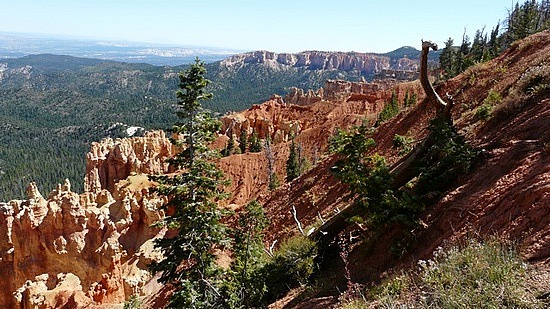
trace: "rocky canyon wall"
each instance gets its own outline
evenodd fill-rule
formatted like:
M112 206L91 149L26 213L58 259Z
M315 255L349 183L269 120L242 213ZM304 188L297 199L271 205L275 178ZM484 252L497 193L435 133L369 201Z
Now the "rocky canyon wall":
M161 230L149 226L164 214L158 208L165 200L148 194L144 179L131 177L116 184L112 193L106 190L95 193L78 194L71 191L68 182L51 192L46 200L32 182L28 187L28 200L0 203L0 276L7 279L0 290L0 303L7 308L13 308L16 304L28 308L49 308L61 306L70 298L88 302L94 301L99 303L122 302L130 295L137 293L150 276L145 267L154 255L151 241ZM50 291L56 289L65 291L66 297L60 300L59 295ZM49 289L53 298L47 298Z
M150 225L165 216L159 207L166 202L165 198L150 193L149 189L152 184L144 173L158 174L168 171L164 160L175 151L163 132L151 132L140 138L109 140L94 144L87 156L86 192L82 194L73 193L68 180L44 197L33 182L27 189L27 200L16 200L0 204L0 276L5 284L0 287L0 308L58 308L66 305L72 308L81 307L87 304L121 303L131 295L143 293L142 287L152 277L146 269L151 260L160 257L153 249L153 238L162 236L163 231Z
M229 67L236 67L252 63L262 63L274 66L278 65L282 66L299 67L303 67L310 70L332 70L334 69L346 71L357 71L367 75L376 73L384 69L390 69L390 58L382 55L366 53L357 53L353 52L349 53L336 52L308 51L294 54L288 53L277 53L266 51L255 51L253 52L239 54L228 58L222 61L222 65Z
M96 142L92 143L91 150L86 156L86 170L84 186L85 192L92 192L96 193L104 189L112 191L116 183L120 180L126 179L131 173L140 174L162 174L169 171L169 166L165 159L171 157L175 154L175 148L168 139L163 131L153 131L145 133L144 137L136 137L125 139L106 139L101 142Z

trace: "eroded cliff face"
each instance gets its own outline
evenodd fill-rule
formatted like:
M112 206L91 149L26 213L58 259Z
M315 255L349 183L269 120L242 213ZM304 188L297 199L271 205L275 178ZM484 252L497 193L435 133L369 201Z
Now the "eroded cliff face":
M86 156L86 171L84 185L85 192L97 193L103 189L113 191L115 184L120 180L126 179L131 173L156 175L169 172L169 166L165 159L171 157L175 154L175 148L167 138L163 131L153 131L145 133L144 137L137 137L125 139L106 139L100 142L96 142L92 143L91 150Z
M236 113L229 113L221 118L223 126L221 133L227 135L233 134L236 139L244 129L248 135L255 133L262 139L268 137L276 144L288 141L291 136L298 137L310 130L330 130L323 137L310 142L319 144L318 150L324 150L324 145L329 136L334 132L334 126L344 128L357 123L353 118L370 120L374 119L386 103L390 101L393 93L395 93L399 101L403 101L406 94L415 94L420 101L424 96L421 92L420 84L416 82L396 83L392 81L381 81L372 83L364 82L350 82L338 80L330 80L325 83L325 87L315 91L309 90L305 92L298 88L291 88L289 94L283 98L276 95L272 96L269 101L259 105L255 105L248 110Z
M324 87L315 91L310 89L306 91L302 89L295 87L290 88L289 93L282 99L285 103L301 105L309 105L321 101L343 102L344 101L363 101L375 102L386 99L386 91L395 87L399 89L397 81L389 79L387 80L379 80L372 82L353 82L341 80L326 80Z
M112 179L93 179L99 183L112 184L110 190L87 185L94 190L82 194L72 193L68 179L44 198L32 182L27 189L28 200L17 200L0 204L0 277L5 278L4 284L0 289L0 305L6 308L58 308L66 305L72 308L80 307L86 304L121 303L132 294L142 294L142 288L151 276L146 266L160 255L153 250L152 238L163 236L163 231L150 225L165 216L159 208L166 200L149 193L150 182L144 174L135 174L116 182ZM162 137L161 133L157 132L144 138L126 140L132 147L132 151L126 152L131 163L107 160L108 164L103 166L119 171L136 171L141 168L157 171L153 160L160 159L159 154L166 150L165 138L154 141L152 136ZM113 141L109 140L102 144L95 144L91 151L113 147ZM106 155L106 159L113 153L120 154L124 143L118 144ZM149 160L137 160L135 154L154 154ZM96 166L87 166L91 172ZM90 159L95 152L87 155ZM120 162L119 167L113 162Z
M304 105L289 104L279 96L273 96L269 101L238 113L232 113L222 117L222 134L228 136L232 135L237 142L242 130L250 137L254 132L262 139L268 138L273 142L274 170L281 181L286 178L286 161L288 157L291 139L300 146L302 158L315 165L325 158L329 138L333 135L337 128L346 129L366 121L372 125L376 121L377 115L391 98L393 92L401 103L407 93L416 94L419 99L423 98L419 82L412 82L396 84L390 83L386 84L356 83L337 81L327 81L327 90L321 89L320 92L330 93L328 98ZM228 203L241 205L253 199L269 197L267 162L266 153L263 151L259 153L248 152L225 157L220 160L220 166L231 181L228 191L232 194ZM227 143L227 136L222 144Z
M89 302L108 303L121 303L130 295L138 293L150 276L145 267L155 255L152 249L151 239L158 235L161 230L151 227L152 223L163 217L163 213L157 209L165 200L147 195L147 180L135 176L118 183L112 194L105 190L95 193L76 194L66 186L61 186L61 190L53 190L47 199L43 198L32 182L29 188L29 199L0 204L0 221L7 223L0 226L0 276L8 279L6 285L0 289L2 304L8 307L13 307L17 304L47 308L59 300L55 292L49 292L53 299L42 293L48 290L60 290L71 291L70 297L76 297Z
M224 67L237 69L244 65L251 63L260 63L268 65L274 68L281 66L298 67L303 67L312 70L331 70L336 69L346 71L357 71L369 76L385 69L390 69L390 58L386 56L367 53L353 53L313 51L308 51L294 54L288 53L277 53L266 51L255 51L236 55L223 60L221 63Z

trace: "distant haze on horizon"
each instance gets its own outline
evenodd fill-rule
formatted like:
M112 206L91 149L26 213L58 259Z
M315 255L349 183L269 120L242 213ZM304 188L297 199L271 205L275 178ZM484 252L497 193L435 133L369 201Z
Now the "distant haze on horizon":
M315 1L309 0L296 1L284 0L266 2L247 0L229 2L218 0L205 1L147 0L108 0L86 1L62 0L43 1L33 0L0 0L0 32L31 33L94 40L145 42L175 46L198 46L224 48L235 50L267 50L275 52L298 52L307 50L372 52L385 53L403 46L412 46L420 50L420 39L431 40L442 45L450 36L459 44L465 29L471 39L476 30L485 27L486 33L503 20L516 1L506 0L476 1L378 0L371 1L351 0L331 1L319 0Z

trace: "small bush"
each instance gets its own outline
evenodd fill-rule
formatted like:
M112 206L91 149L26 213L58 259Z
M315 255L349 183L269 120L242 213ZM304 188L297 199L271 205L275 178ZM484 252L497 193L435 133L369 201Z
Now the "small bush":
M497 122L505 121L507 118L515 115L522 111L525 107L531 104L536 104L541 99L550 96L550 65L543 62L526 70L522 75L514 86L510 89L509 94L502 103L495 108L492 118Z
M489 105L497 105L501 103L503 99L501 94L495 91L491 90L490 90L487 97L484 99L483 103Z
M520 91L528 95L533 96L537 96L546 93L550 91L550 66L544 63L541 64L530 68L520 77L520 79L518 82L518 87Z
M344 309L367 309L372 307L363 300L357 299L358 300L354 300L343 302L341 308Z
M315 259L317 256L317 243L314 241L304 236L296 236L284 242L274 254L270 262L264 267L263 271L268 289L266 297L268 303L276 299L293 288L307 284L315 269Z
M123 308L126 309L137 309L141 308L142 303L137 294L132 294L129 299L124 303Z
M377 290L379 291L374 291L375 297L378 302L382 308L395 308L399 303L399 296L406 293L410 289L412 285L412 281L411 277L406 274L403 274L392 279L388 282L382 285L383 286Z
M412 145L413 145L414 140L412 137L395 134L395 135L393 139L393 148L398 149L398 151L399 155L403 155L408 153L409 152L413 149Z
M278 176L274 171L273 173L271 173L269 177L269 181L268 186L269 190L273 190L277 189L280 185L280 182Z
M429 148L421 159L418 167L421 173L414 188L414 197L412 201L427 205L435 201L448 189L449 185L455 181L461 176L467 174L473 166L473 162L479 153L468 144L463 136L457 133L453 126L442 119L436 118L431 123L429 127L435 141L433 145Z
M461 247L453 247L446 251L440 249L435 252L433 259L426 262L421 261L421 280L427 288L434 302L438 307L451 308L525 308L532 307L534 298L530 297L525 284L527 265L521 259L514 249L495 240L482 243L473 240Z
M493 107L489 104L484 104L482 105L476 109L475 114L476 118L480 120L487 120L491 115Z
M376 125L379 125L392 118L400 112L398 101L397 97L395 93L392 93L392 97L390 102L386 104L380 113L379 112L378 119Z

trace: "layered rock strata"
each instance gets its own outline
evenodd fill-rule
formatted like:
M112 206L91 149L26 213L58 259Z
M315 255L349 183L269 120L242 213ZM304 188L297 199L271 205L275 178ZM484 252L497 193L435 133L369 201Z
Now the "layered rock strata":
M303 67L310 70L329 70L358 71L365 75L373 74L382 70L390 68L390 57L369 53L357 53L353 52L349 53L337 52L309 51L294 54L288 53L277 53L266 51L256 51L252 52L235 55L226 59L221 62L223 66L235 68L248 64L262 63L275 67L280 66L299 67Z

